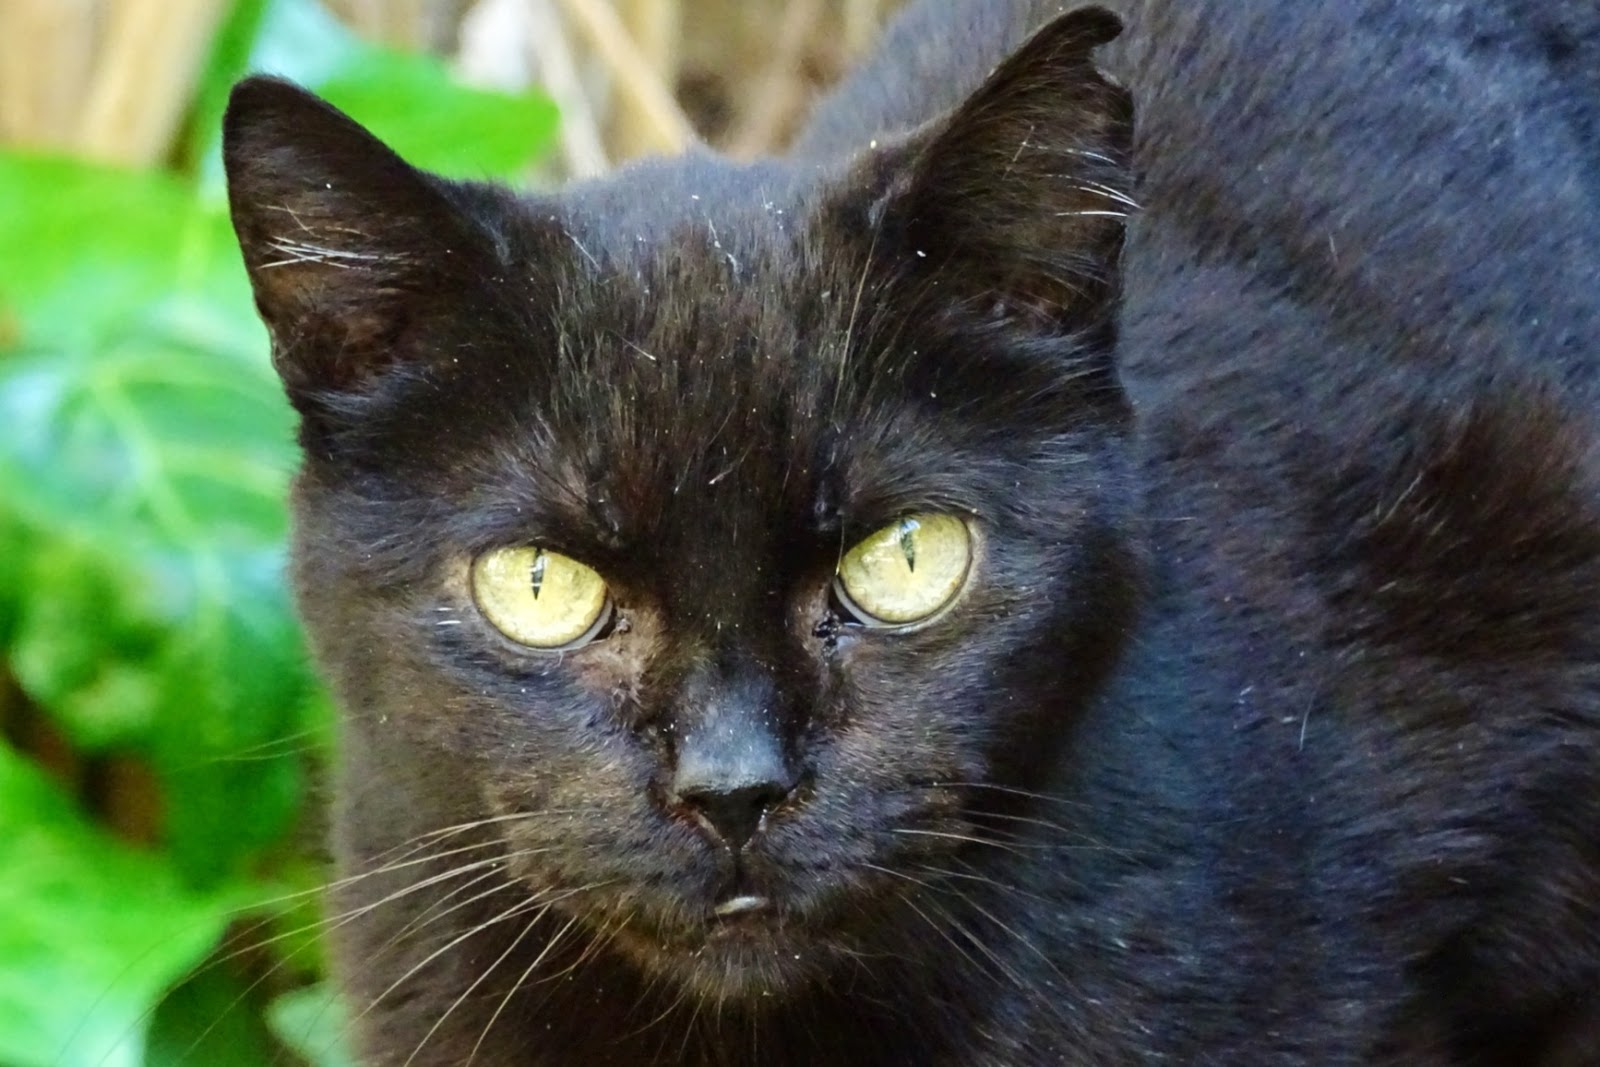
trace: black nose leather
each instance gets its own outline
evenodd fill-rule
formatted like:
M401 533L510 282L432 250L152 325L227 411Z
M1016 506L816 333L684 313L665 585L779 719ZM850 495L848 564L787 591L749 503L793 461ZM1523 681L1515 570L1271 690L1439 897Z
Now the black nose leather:
M695 813L729 849L742 849L759 828L766 813L785 799L791 790L789 785L773 780L764 780L746 784L729 786L712 783L703 784L685 783L677 791L680 802Z
M736 850L744 847L761 826L764 815L788 796L797 780L791 771L782 745L764 716L725 710L686 735L679 744L671 784L673 800L728 847Z

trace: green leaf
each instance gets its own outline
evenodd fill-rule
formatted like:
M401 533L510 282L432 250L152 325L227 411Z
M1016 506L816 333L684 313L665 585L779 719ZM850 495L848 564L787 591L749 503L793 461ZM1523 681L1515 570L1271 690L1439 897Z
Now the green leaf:
M215 945L233 908L244 901L239 891L198 894L184 888L181 877L159 857L133 850L90 828L69 800L36 769L6 746L0 745L0 914L0 1062L12 1067L133 1067L138 1064L151 1009L159 997Z
M435 57L375 46L354 37L311 0L273 0L266 15L251 63L254 70L289 78L311 88L369 128L414 165L459 178L516 178L551 144L556 127L556 110L546 97L536 92L510 93L467 87L454 78L445 64Z
M14 202L8 191L45 206L33 213L0 211L0 248L69 246L58 263L47 250L34 272L8 255L0 261L0 291L20 313L22 344L0 361L0 540L22 546L0 603L13 671L27 692L84 748L132 747L150 755L166 786L168 839L184 870L199 881L226 877L291 826L298 807L304 762L297 748L277 745L314 727L305 717L313 687L283 581L286 487L295 460L291 414L271 371L225 219L160 178L72 163L0 158L0 205ZM51 182L65 188L76 210L41 194ZM119 213L96 206L120 201Z
M20 598L23 594L25 569L31 549L25 530L20 523L9 521L0 508L0 649L8 648L14 635ZM0 709L5 698L0 697Z
M548 145L555 128L555 108L544 97L533 94L511 94L465 87L454 81L442 63L430 57L374 48L358 53L345 68L314 87L328 100L363 123L413 165L452 176L467 178L515 177Z
M231 971L225 963L210 967L173 990L161 1003L155 1013L148 1040L143 1067L279 1067L284 1061L281 1050L258 1011L259 985Z
M268 1011L268 1022L277 1037L315 1067L354 1067L354 1062L347 1051L348 1017L337 996L329 986L319 985L287 993L273 1002Z
M315 86L334 76L370 46L357 37L316 0L268 0L267 10L250 54L249 67L259 72L276 74L304 85Z
M249 293L225 214L216 208L202 209L182 183L172 176L14 153L0 153L0 313L8 321L9 347L52 344L76 348L102 343L128 320L146 314L151 308L186 301L191 315L229 318L229 333L236 338L248 338L249 350L264 364L264 334L252 322Z
M301 716L313 687L283 581L284 498L293 457L290 413L264 367L242 358L180 316L160 315L125 324L97 348L24 352L0 361L0 415L9 432L0 442L0 524L27 528L32 546L21 590L14 590L12 666L22 686L86 748L132 745L149 752L168 787L168 837L185 869L200 879L221 877L288 828L297 809L302 765L298 750L271 746L310 727Z
M200 169L208 151L215 142L231 87L249 68L250 58L268 13L268 0L233 0L215 35L199 80L184 139L183 147L186 170Z

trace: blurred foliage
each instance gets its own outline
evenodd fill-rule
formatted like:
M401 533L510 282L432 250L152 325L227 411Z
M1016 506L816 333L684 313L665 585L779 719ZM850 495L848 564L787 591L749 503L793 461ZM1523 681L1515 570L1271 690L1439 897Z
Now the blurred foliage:
M272 70L319 89L422 165L463 177L514 177L550 139L555 115L545 100L462 88L435 59L380 50L351 39L313 2L240 0L222 29L195 100L193 133L168 171L135 173L69 160L0 153L0 656L32 706L81 754L132 759L151 770L161 818L153 847L135 847L99 826L77 796L8 743L0 746L0 1063L8 1067L117 1067L338 1062L339 1017L321 988L316 930L319 872L293 853L295 831L307 823L308 783L331 731L328 705L309 669L284 582L284 495L294 461L292 417L278 390L225 212L215 137L228 86L248 68Z

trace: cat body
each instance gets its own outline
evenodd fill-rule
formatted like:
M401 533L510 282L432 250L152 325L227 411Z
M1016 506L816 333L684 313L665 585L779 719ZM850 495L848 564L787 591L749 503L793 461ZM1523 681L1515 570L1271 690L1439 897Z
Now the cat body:
M1600 1062L1600 98L1600 18L1580 4L1127 2L1111 17L1058 3L914 3L871 60L822 105L790 157L741 166L702 153L639 165L559 194L527 196L420 176L332 110L277 82L248 82L230 109L227 149L236 223L307 451L296 491L296 583L316 649L344 709L334 941L365 1064L512 1067L575 1064L1583 1064ZM970 538L971 570L949 604L913 625L873 626L838 602L849 547L905 516L956 515ZM516 544L548 545L605 577L611 612L580 645L550 653L517 647L484 620L475 558Z

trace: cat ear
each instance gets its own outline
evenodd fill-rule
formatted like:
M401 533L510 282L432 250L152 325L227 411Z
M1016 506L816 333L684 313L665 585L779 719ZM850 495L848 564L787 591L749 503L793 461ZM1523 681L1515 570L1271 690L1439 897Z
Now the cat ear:
M950 115L919 132L904 146L886 197L878 204L880 232L900 243L900 256L926 298L937 302L937 313L1038 332L1077 331L1110 319L1116 299L1116 270L1128 214L1133 207L1130 155L1134 113L1130 95L1095 68L1092 50L1118 36L1122 23L1104 8L1085 8L1063 16L1044 27L992 73L982 86Z
M240 83L233 91L224 121L223 146L232 217L261 316L273 337L273 360L293 401L305 411L307 399L355 389L403 356L408 326L451 292L465 292L464 278L487 251L487 237L452 203L450 186L413 168L359 124L315 96L285 81L256 76Z

